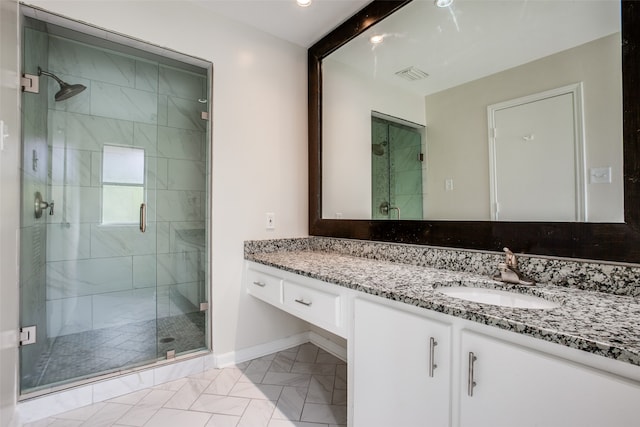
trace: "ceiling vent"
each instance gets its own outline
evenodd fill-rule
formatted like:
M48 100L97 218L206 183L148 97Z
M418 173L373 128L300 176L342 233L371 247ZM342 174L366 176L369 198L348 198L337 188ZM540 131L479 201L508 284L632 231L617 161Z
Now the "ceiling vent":
M427 73L415 67L412 66L405 69L399 71L394 74L406 80L410 81L414 81L423 79L429 76Z

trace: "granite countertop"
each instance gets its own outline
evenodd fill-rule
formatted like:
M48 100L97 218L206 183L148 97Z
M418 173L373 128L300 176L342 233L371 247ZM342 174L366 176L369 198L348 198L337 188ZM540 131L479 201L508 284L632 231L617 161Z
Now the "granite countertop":
M300 250L246 254L245 259L355 290L421 307L465 319L524 334L610 358L640 366L640 299L628 296L622 296L561 286L538 284L534 287L508 285L492 280L486 276L370 259L328 252ZM514 289L521 293L531 294L559 303L559 307L545 310L504 307L467 301L447 296L435 290L441 286L460 285L502 289Z

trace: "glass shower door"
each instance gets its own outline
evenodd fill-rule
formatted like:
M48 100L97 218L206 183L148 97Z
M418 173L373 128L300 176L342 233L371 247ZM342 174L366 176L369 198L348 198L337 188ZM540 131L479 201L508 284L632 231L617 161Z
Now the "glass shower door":
M202 113L208 111L208 84L207 75L160 64L158 72L158 99L157 154L159 179L157 185L157 208L155 217L158 229L157 258L158 320L158 356L167 358L207 348L207 305L208 297L206 287L208 272L207 245L208 188L209 148L207 142L208 122Z
M137 147L112 134L114 121L56 110L54 106L46 115L48 122L48 138L33 142L40 150L31 149L26 130L31 119L25 118L25 162L33 164L24 172L23 211L23 235L22 244L25 249L21 262L27 278L33 264L39 264L42 272L29 288L22 288L22 326L30 326L36 314L37 343L21 347L22 392L28 392L146 363L157 359L156 338L157 334L156 319L156 229L153 217L155 210L155 160L149 157L144 147ZM32 185L30 174L37 162L46 172L47 178ZM50 206L40 217L34 207L35 197L40 194L45 198ZM24 94L25 106L30 105L29 94ZM25 109L25 116L33 112ZM35 233L25 232L30 227Z
M202 113L207 111L209 87L206 69L148 54L133 56L134 51L102 41L98 47L89 43L94 40L78 34L72 39L49 33L50 26L25 16L23 73L35 75L40 67L67 82L86 86L85 90L66 100L54 100L60 87L54 78L40 76L40 92L22 94L23 129L22 208L20 274L22 327L35 326L37 341L21 347L21 394L43 392L96 376L114 373L208 347L207 287L208 277L207 235L209 158L208 127Z

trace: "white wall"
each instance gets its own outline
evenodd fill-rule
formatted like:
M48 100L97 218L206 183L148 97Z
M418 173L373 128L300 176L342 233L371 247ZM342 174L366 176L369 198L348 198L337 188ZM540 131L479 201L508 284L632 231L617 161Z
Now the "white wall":
M241 292L244 240L307 236L307 225L306 50L302 48L218 16L207 10L186 2L164 1L117 2L117 7L110 1L50 1L42 0L31 4L56 13L210 61L214 64L212 117L213 121L212 233L213 317L213 348L218 355L292 335L307 329L305 323L253 299ZM276 212L276 230L269 232L265 229L265 212Z
M325 60L323 64L323 129L322 214L323 218L336 218L336 213L341 213L345 219L371 219L371 112L375 111L423 125L425 121L425 109L424 98L381 83L365 76L337 61Z
M17 232L19 225L20 203L19 194L20 182L19 178L20 148L18 113L19 92L17 87L18 47L18 34L17 3L12 0L0 0L0 119L7 124L9 137L5 139L4 148L0 153L0 337L0 426L11 426L17 423L14 417L17 392L18 355L17 344L18 314L18 265Z

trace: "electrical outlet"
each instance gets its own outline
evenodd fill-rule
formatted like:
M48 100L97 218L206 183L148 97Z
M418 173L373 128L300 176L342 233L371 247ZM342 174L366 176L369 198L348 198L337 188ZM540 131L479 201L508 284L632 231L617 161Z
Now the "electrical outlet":
M275 214L271 212L267 212L265 215L266 223L266 229L269 230L274 230L275 228Z

